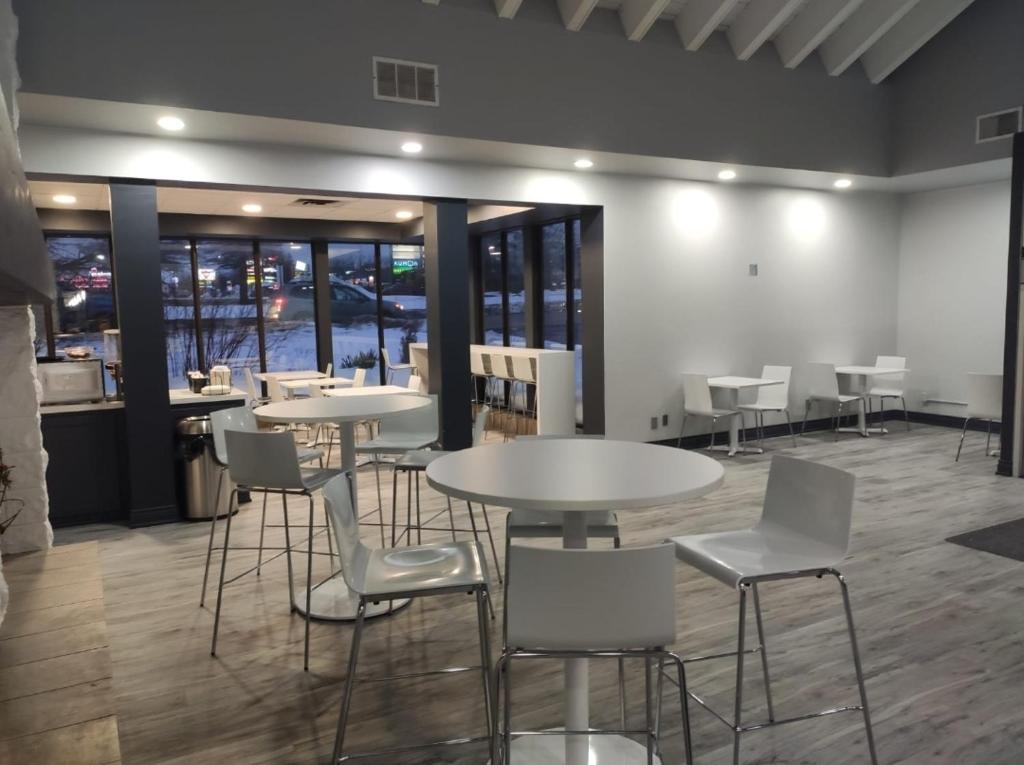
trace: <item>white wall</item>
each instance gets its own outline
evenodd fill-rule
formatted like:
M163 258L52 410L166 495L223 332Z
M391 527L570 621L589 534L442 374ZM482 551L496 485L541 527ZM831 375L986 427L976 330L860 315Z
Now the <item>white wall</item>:
M865 362L895 347L898 199L885 194L825 192L602 175L346 155L321 151L96 133L23 125L20 140L29 172L108 177L134 177L357 193L369 192L531 202L596 204L605 206L606 431L609 435L645 441L678 436L681 406L678 375L684 371L754 375L765 363L787 363L795 366L793 401L802 402L802 366L808 361ZM669 412L670 426L650 431L649 418ZM760 276L747 276L748 263L759 263Z
M964 407L922 404L926 397L965 401L967 372L998 373L1002 371L1009 219L1010 183L1004 182L913 194L903 198L899 256L898 347L900 354L908 357L908 406L914 410L964 416Z

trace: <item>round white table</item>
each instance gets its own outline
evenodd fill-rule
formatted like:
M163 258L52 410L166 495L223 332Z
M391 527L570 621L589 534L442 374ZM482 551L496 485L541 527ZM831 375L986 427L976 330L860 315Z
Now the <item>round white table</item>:
M268 404L253 410L257 419L270 424L311 423L335 423L339 428L341 469L351 472L354 493L353 508L358 518L358 494L356 490L355 449L355 423L410 411L430 405L431 398L410 392L396 393L389 385L387 390L376 392L371 388L345 389L344 393L351 391L353 395L336 395L344 391L335 391L332 397L296 399ZM339 560L335 576L311 590L310 618L328 621L350 621L356 618L358 597L353 595L341 577ZM366 617L390 613L409 602L405 600L367 606ZM305 586L296 589L294 599L300 612L305 613Z
M452 497L509 509L562 511L564 548L587 547L586 510L625 511L672 503L702 495L721 485L725 469L715 460L693 452L642 443L566 438L481 446L452 453L429 464L426 473L429 486ZM624 736L565 737L564 746L555 736L525 736L512 742L517 761L536 764L597 765L646 762L646 748ZM589 729L589 684L587 659L565 661L565 724L568 729Z

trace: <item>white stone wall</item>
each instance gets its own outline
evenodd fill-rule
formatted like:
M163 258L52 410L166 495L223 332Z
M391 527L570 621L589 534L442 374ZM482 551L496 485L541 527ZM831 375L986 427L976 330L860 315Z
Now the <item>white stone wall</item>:
M52 531L48 518L48 499L45 480L47 455L43 447L39 406L40 392L36 371L34 343L34 318L28 306L0 306L0 446L3 450L5 463L14 467L12 474L13 485L7 495L8 499L17 498L25 503L15 523L0 538L0 565L3 554L45 549L52 545ZM0 622L6 609L8 593L0 573ZM6 519L15 508L12 503L1 511Z

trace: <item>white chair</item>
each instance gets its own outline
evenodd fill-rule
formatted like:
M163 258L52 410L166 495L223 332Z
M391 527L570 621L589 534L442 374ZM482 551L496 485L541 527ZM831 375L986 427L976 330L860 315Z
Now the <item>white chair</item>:
M286 432L253 432L227 429L224 434L228 458L228 472L236 487L232 493L231 503L237 507L238 491L276 492L282 495L285 536L284 554L288 564L289 596L293 613L297 608L295 603L291 545L287 500L288 495L307 496L309 505L307 546L305 551L307 560L305 609L304 670L308 671L310 615L312 583L313 542L315 526L313 493L324 486L330 479L339 475L340 471L323 468L315 469L302 469L298 463L296 446L293 434ZM232 522L232 514L228 512L221 562L211 653L215 657L223 596ZM255 570L255 566L232 578L233 581Z
M489 395L491 383L493 377L490 367L490 359L488 354L471 349L470 356L470 363L471 379L473 386L473 404L480 403L478 386L479 381L483 381L484 404L489 403Z
M275 376L269 376L266 379L270 402L275 403L283 401L286 399L284 392L279 379Z
M365 383L367 372L367 368L359 367L353 371L352 385L349 387L356 388L365 387Z
M999 374L978 374L972 373L967 375L968 381L968 409L959 444L955 461L959 460L968 425L971 420L984 420L987 424L986 455L991 456L991 427L994 422L1001 425L1003 388L1003 376Z
M837 405L837 411L834 417L835 425L834 429L836 441L838 439L838 430L845 406L858 401L866 416L865 399L862 394L840 394L838 386L838 382L834 365L823 363L809 363L808 368L808 391L805 403L805 415L801 431L802 436L805 430L812 402L824 402Z
M490 652L486 604L489 600L487 567L481 547L477 542L446 542L399 549L369 549L361 542L352 501L351 476L343 474L324 486L324 495L341 560L342 574L348 586L358 597L357 616L341 703L336 737L331 762L368 755L364 753L344 754L343 746L354 688L357 681L357 661L368 603L442 595L475 595L481 664L469 667L459 667L415 673L417 677L479 670L483 682L484 704L489 731L492 718L490 684ZM461 738L430 744L436 746L480 740ZM400 747L404 750L424 748L413 745ZM393 762L397 750L391 750L389 761ZM392 679L375 677L372 681ZM395 679L410 677L402 674Z
M405 363L393 364L386 346L381 346L381 352L385 366L385 380L389 385L392 381L396 372L409 370L412 374L416 369L415 365L410 363Z
M761 379L783 380L782 385L770 385L758 387L757 399L754 403L738 405L740 410L753 412L755 419L755 430L759 442L763 442L764 434L764 413L769 412L780 412L785 414L793 445L797 446L789 411L789 392L792 368L788 366L765 365L762 369Z
M509 422L513 417L513 395L516 379L513 369L512 358L504 354L490 354L491 366L495 379L498 392L493 400L493 404L501 416L503 437L506 442L510 435Z
M888 398L899 399L902 405L906 429L910 430L909 419L904 394L904 383L905 373L893 373L895 374L873 375L868 382L866 395L869 417L871 412L871 398L879 398L879 427L884 431L884 401ZM904 369L906 365L906 358L897 356L877 356L875 364L876 368Z
M536 416L536 385L535 368L531 358L519 355L510 356L513 376L511 402L522 419L521 415L525 415L528 420L533 421ZM517 387L521 392L521 405L515 408L515 394ZM530 387L534 387L534 394L531 407L529 392ZM518 420L515 429L517 434L519 433Z
M270 398L260 395L252 370L248 367L243 367L243 371L246 383L247 399L246 403L249 407L254 408L269 402Z
M457 532L472 532L475 541L479 542L479 532L471 502L466 502L471 529L456 529L450 496L446 496L449 530L430 526L431 522L444 512L438 512L424 523L421 519L420 490L420 476L434 460L452 452L443 450L417 449L406 452L395 460L393 467L392 518L392 547L396 546L405 535L406 544L411 544L411 531L416 530L419 539L424 530L449 531L454 542ZM397 516L398 474L404 472L407 476L407 505L406 522L402 534L397 534ZM472 446L480 446L483 442L486 424L490 411L488 407L482 405L477 412L474 421ZM486 506L481 504L483 519L499 584L503 582L496 551L496 547ZM412 483L415 475L416 523L412 522Z
M645 727L637 730L579 730L560 730L546 735L588 736L630 733L644 736L649 763L658 752L658 723L653 720L650 683L652 663L658 662L659 674L665 661L674 665L679 690L686 763L693 762L684 662L667 648L676 639L675 582L672 545L613 550L575 550L512 546L506 565L506 586L503 651L496 667L491 763L510 763L511 725L510 666L513 661L577 658L635 658L645 660Z
M248 406L217 409L210 416L213 433L214 451L214 460L220 469L213 508L219 508L224 479L228 466L228 456L225 432L229 430L252 432L260 432L256 417ZM215 511L212 517L205 564L200 607L204 606L207 587L209 570L213 548L213 542L218 519ZM258 577L261 572L266 522L267 493L264 492L263 498L257 562L255 570ZM299 448L297 452L298 463L303 464L316 460L320 460L320 468L324 467L324 454L321 450L312 448Z
M690 696L733 730L733 762L738 764L741 734L771 726L848 711L862 711L871 761L877 765L872 727L846 581L836 567L844 560L848 549L855 480L852 474L830 467L785 456L775 456L771 464L761 520L753 529L673 537L679 559L739 592L737 651L683 661L697 661L732 656L737 662L733 721L728 721L694 694ZM758 589L758 583L822 576L835 576L841 589L861 704L779 720L775 719ZM744 659L747 653L760 653L765 686L767 721L745 724L741 718ZM757 648L746 650L746 606L748 593L753 595L758 641Z
M326 366L324 370L324 376L328 378L332 377L333 367L333 362L329 362Z
M408 379L406 387L410 390L414 391L418 393L422 392L422 378L415 374L411 374Z
M742 426L742 413L738 410L720 409L713 406L710 388L707 375L691 374L683 374L682 379L684 406L680 435L677 441L677 448L681 448L686 422L689 416L707 417L712 419L711 440L709 449L714 449L715 433L715 427L719 419L733 417L738 417Z

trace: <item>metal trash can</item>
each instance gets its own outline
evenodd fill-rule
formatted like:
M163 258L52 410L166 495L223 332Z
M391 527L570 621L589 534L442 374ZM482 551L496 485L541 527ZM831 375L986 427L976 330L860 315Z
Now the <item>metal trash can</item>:
M215 502L217 517L223 517L227 514L234 485L226 471L221 479L222 467L215 461L212 424L209 415L183 418L177 425L178 451L184 467L185 517L190 520L208 520L213 517ZM217 489L221 480L219 499Z

